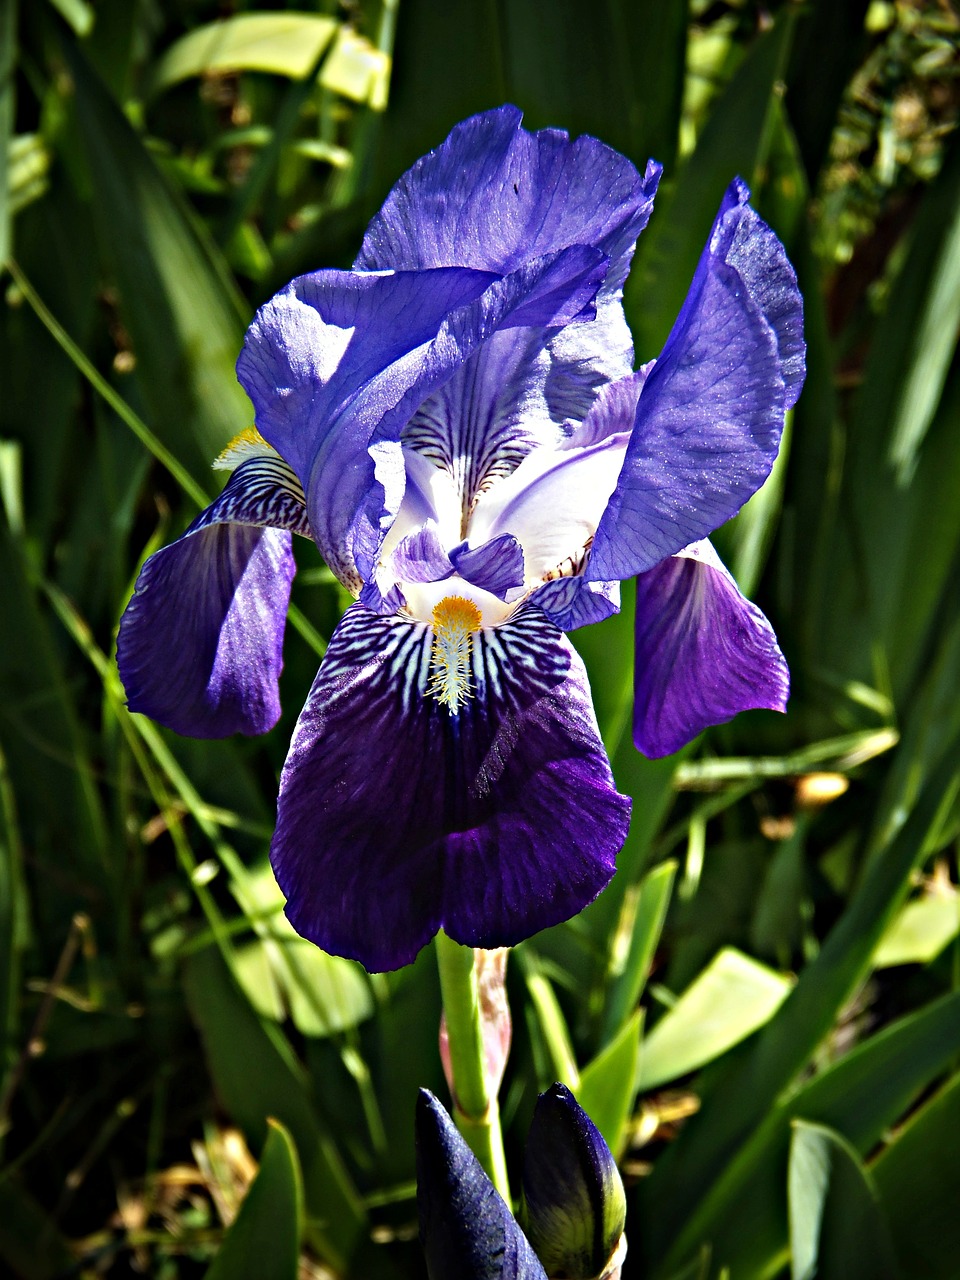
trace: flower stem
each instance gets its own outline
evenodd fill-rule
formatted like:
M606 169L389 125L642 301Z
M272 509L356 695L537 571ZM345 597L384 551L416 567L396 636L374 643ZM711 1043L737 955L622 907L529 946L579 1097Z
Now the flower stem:
M455 942L441 932L437 935L436 947L453 1080L454 1119L463 1136L506 1203L511 1204L497 1097L488 1080L477 974L476 952Z

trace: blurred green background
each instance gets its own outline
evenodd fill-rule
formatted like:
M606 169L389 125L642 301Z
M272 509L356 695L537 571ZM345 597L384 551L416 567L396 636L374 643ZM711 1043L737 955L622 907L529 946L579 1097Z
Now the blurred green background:
M680 304L724 187L739 172L795 262L806 301L809 376L772 478L716 541L742 586L773 619L794 675L789 715L745 714L667 761L643 761L630 744L631 610L577 635L620 786L634 796L634 824L613 885L584 915L517 948L509 973L515 1044L502 1098L513 1169L537 1091L558 1078L573 1086L621 1159L629 1194L627 1279L955 1280L960 1273L960 905L957 897L960 758L960 188L958 15L947 0L772 0L357 0L299 8L197 0L0 0L0 729L0 1274L32 1280L104 1276L391 1280L425 1275L416 1239L412 1128L416 1086L446 1094L437 1055L438 987L430 948L411 969L373 979L292 935L266 862L278 777L292 727L345 597L310 546L302 544L282 684L284 720L265 740L192 743L126 713L113 659L114 631L142 558L179 534L214 491L210 460L252 417L232 370L252 310L295 273L352 261L367 220L401 172L467 114L511 100L528 124L593 133L641 164L652 155L666 167L654 217L639 246L625 296L639 361L656 356Z

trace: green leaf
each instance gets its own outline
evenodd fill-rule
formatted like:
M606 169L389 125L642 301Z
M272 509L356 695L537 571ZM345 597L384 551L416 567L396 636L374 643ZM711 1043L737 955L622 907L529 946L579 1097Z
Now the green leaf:
M928 964L960 933L960 899L954 896L929 896L907 903L881 939L873 958L874 967L881 968L914 963Z
M5 0L0 6L0 274L5 263L12 253L12 210L10 206L11 186L11 150L13 142L15 123L15 70L17 57L16 40L17 5L15 0Z
M49 0L50 4L56 9L77 35L83 37L88 35L93 28L95 15L92 6L85 0Z
M791 981L732 947L721 950L652 1029L641 1044L637 1084L639 1090L649 1090L694 1070L724 1053L765 1024L776 1012L791 989Z
M52 1216L47 1213L20 1184L16 1178L8 1174L0 1179L0 1259L7 1263L18 1280L55 1280L69 1273L75 1261Z
M187 78L241 71L255 71L275 74L298 80L306 78L325 53L329 53L319 80L321 86L360 102L383 108L391 61L365 38L330 17L307 13L279 12L238 14L192 30L173 43L154 67L150 90L154 96Z
M888 1229L871 1180L855 1152L841 1136L827 1127L800 1121L794 1123L788 1171L792 1280L897 1280L899 1274Z
M960 1249L960 1216L956 1211L957 1189L960 1184L960 1149L956 1140L960 1125L960 1076L954 1075L948 1084L911 1119L873 1166L874 1180L893 1235L894 1246L906 1276L923 1276L925 1280L955 1280Z
M303 1192L298 1157L292 1138L278 1121L271 1119L259 1169L213 1263L206 1273L206 1280L297 1280L303 1215Z
M570 1035L564 1015L552 985L547 977L535 969L529 952L523 952L523 965L528 993L544 1058L539 1071L539 1084L542 1089L555 1082L566 1084L575 1094L579 1090L580 1078Z
M233 892L259 937L237 949L237 976L255 1010L275 1020L282 1020L287 1010L302 1035L322 1037L352 1028L373 1014L373 1001L369 982L363 969L356 962L326 953L298 935L283 913L284 899L266 859L257 868L243 870L243 874L232 881Z
M63 47L74 82L79 144L89 169L94 217L103 260L118 286L121 313L132 340L136 363L134 377L140 387L157 435L209 489L211 462L228 440L251 421L251 406L236 380L234 365L241 346L246 309L217 250L177 192L168 183L127 120L77 49L65 41Z
M927 193L914 232L910 250L890 298L888 307L872 345L860 410L860 422L871 422L873 435L886 441L887 458L901 485L910 477L916 465L918 452L935 413L955 349L960 319L960 146L955 144L940 176Z
M738 1150L696 1209L692 1237L708 1244L716 1257L743 1275L765 1274L786 1248L788 1233L787 1210L780 1180L786 1163L791 1122L798 1117L826 1125L840 1132L862 1156L868 1154L915 1101L919 1094L949 1066L960 1043L960 997L960 993L941 999L885 1028L779 1102ZM740 1224L749 1216L751 1231L744 1233Z
M677 868L676 861L669 860L652 869L638 886L631 886L625 895L619 924L611 942L611 960L606 983L606 1004L603 1040L616 1036L624 1020L637 1006L641 997L665 921Z
M681 1265L707 1240L712 1240L729 1214L729 1199L722 1189L731 1172L732 1153L749 1149L752 1137L779 1098L804 1069L844 1005L868 973L875 947L905 897L913 870L925 854L927 840L954 799L960 775L960 739L949 743L902 828L877 857L842 917L830 933L816 958L803 970L793 993L752 1045L737 1054L706 1096L695 1124L689 1125L658 1162L652 1175L643 1184L648 1249L654 1257L663 1251L665 1274Z
M580 1071L580 1082L577 1099L599 1130L616 1158L622 1154L626 1138L626 1122L632 1110L637 1091L636 1083L643 1013L640 1009L623 1026L613 1040Z
M765 161L773 139L775 102L791 43L796 15L783 9L773 29L759 38L713 109L694 151L672 188L665 185L658 200L656 212L641 240L626 291L627 310L639 359L646 360L659 353L680 310L705 241L726 188L737 174L756 187L755 176Z
M298 1150L303 1171L305 1195L313 1242L336 1269L344 1269L366 1234L366 1215L331 1137L324 1132L311 1102L302 1070L282 1037L262 1022L235 985L219 953L209 948L192 955L185 966L184 981L189 1008L202 1036L210 1072L223 1106L256 1146L265 1141L268 1117L274 1116L290 1131Z

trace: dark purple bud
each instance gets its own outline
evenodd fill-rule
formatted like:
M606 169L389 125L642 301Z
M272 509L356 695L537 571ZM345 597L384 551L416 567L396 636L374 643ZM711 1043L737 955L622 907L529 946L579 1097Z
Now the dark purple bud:
M510 1211L441 1104L430 1091L420 1089L416 1112L417 1196L421 1239L430 1280L547 1280L546 1273Z

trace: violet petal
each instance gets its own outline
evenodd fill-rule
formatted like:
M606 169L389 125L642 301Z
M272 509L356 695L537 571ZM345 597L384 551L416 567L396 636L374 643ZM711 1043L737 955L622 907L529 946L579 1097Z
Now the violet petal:
M663 558L706 536L735 514L767 476L778 451L785 410L797 396L802 375L802 305L793 272L775 235L745 203L746 189L736 183L724 201L685 302L662 353L643 384L633 430L616 489L597 529L589 570L590 577L622 579L650 569Z
M670 557L637 579L634 735L636 747L649 757L660 757L678 750L708 726L728 721L740 711L757 707L784 711L789 689L789 672L768 620L758 608L744 597L709 543L699 543L677 556Z
M535 609L523 609L508 623L473 637L471 696L453 713L427 693L433 638L430 627L397 618L379 618L354 605L339 622L298 725L281 781L272 857L278 881L287 896L287 915L300 933L328 951L356 958L373 971L406 965L440 927L462 944L490 948L515 943L580 911L609 882L628 827L629 801L617 793L599 737L583 665L565 637Z

